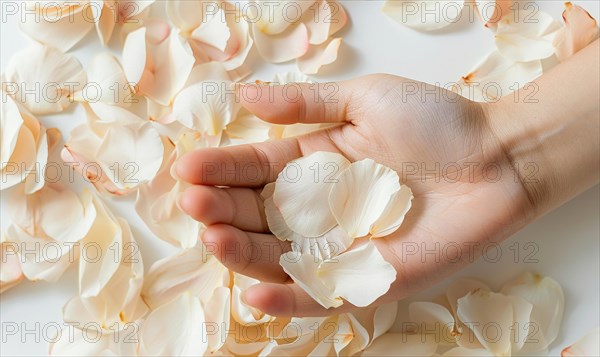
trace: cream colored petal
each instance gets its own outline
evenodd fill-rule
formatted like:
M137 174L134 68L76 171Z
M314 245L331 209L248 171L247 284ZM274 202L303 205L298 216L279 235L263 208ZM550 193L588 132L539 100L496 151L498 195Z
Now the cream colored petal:
M347 250L351 245L353 240L340 226L336 226L322 235L317 237L307 237L293 231L289 227L286 223L280 211L275 205L272 198L272 193L274 190L274 184L270 184L269 189L265 188L261 194L264 198L265 213L268 225L272 233L281 240L286 240L292 242L292 250L302 253L306 253L312 255L320 260L328 259L338 254Z
M397 301L392 303L384 304L377 307L374 314L373 319L373 331L372 338L376 339L380 336L389 331L393 325L396 319L398 309L398 305Z
M450 305L453 314L457 319L456 313L458 305L457 301L474 290L491 291L491 290L487 285L482 282L478 280L466 278L462 278L455 281L447 287L446 293L446 297Z
M226 126L226 134L231 138L240 139L248 143L254 143L267 141L269 138L269 132L271 128L271 124L260 119L254 115L250 114L240 116Z
M332 337L334 350L338 356L342 355L353 356L366 348L370 340L368 331L360 323L353 314L347 314L339 315L337 319L337 329ZM327 337L324 342L329 343Z
M459 21L464 3L463 1L447 0L422 1L422 2L407 0L387 0L382 9L384 13L395 21L411 28L422 31L430 31L440 29Z
M78 241L86 235L90 228L96 215L96 210L93 203L91 194L85 190L80 198L73 192L65 188L53 185L49 185L39 194L39 206L32 207L36 212L38 218L37 227L55 240L64 242L71 241L71 242Z
M474 6L481 20L486 27L494 27L496 23L498 23L502 17L503 17L513 12L512 11L511 7L513 4L513 0L479 0L474 3Z
M600 355L600 328L595 328L582 337L574 343L564 349L561 353L561 357L582 356L596 356Z
M208 13L202 24L194 30L192 31L191 36L193 39L209 45L221 51L225 51L228 41L230 38L231 34L225 18L225 14L223 10L219 9L218 11Z
M27 35L39 43L57 48L61 51L66 52L85 37L88 32L94 27L93 16L93 11L94 7L88 5L80 0L79 5L72 6L78 2L71 2L71 7L62 9L56 6L56 2L49 2L38 7L38 11L30 12L27 15L19 16L20 21L19 25L21 30ZM40 3L37 1L30 1L31 4ZM57 19L61 12L64 16Z
M67 327L58 332L58 336L50 341L48 354L51 356L71 356L75 357L88 356L92 357L103 356L133 356L137 355L138 338L139 324L131 324L129 330L110 333L112 332L104 332L96 338L90 338L96 331L83 331L74 327Z
M298 67L303 73L310 74L316 74L321 67L333 63L337 59L339 47L342 42L342 38L336 38L325 44L311 46L305 54L297 60Z
M61 112L70 106L72 94L86 84L86 75L77 59L73 55L63 53L52 47L35 44L14 54L6 67L5 76L6 82L12 82L17 84L17 90L13 95L14 100L22 104L34 114L49 114ZM33 91L34 95L30 93L26 94L27 91Z
M229 286L229 271L209 252L201 246L187 249L178 254L164 258L154 263L150 268L146 276L143 292L144 299L149 306L154 309L164 304L186 291L190 291L193 295L198 297L204 302L208 301L217 287Z
M113 4L105 3L105 0L90 0L90 4L92 5L92 9L96 31L101 43L106 46L110 40L118 20L117 16L123 16L117 12L117 7Z
M471 328L482 345L496 356L509 355L518 351L525 341L528 333L532 305L524 299L514 296L508 296L483 290L475 290L458 300L458 308L457 313L462 322ZM487 330L491 324L497 333L493 334ZM519 330L513 327L519 325Z
M478 102L494 102L531 82L542 74L542 66L541 61L537 60L529 62L515 62L505 57L498 51L494 51L466 75L450 88L459 95Z
M302 19L304 13L313 13L317 10L310 10L315 1L311 0L298 2L291 0L286 0L278 2L271 2L268 0L252 0L260 9L257 14L252 14L251 17L255 19L257 29L269 35L274 35L282 33L293 24Z
M341 173L337 183L332 186L329 196L329 204L331 211L339 225L353 238L362 237L372 232L375 224L386 210L390 201L400 189L399 177L395 171L369 159L365 159L351 164L348 169ZM400 213L393 209L394 213ZM393 221L399 220L394 217Z
M166 14L173 24L177 28L184 32L191 33L196 28L202 24L203 12L203 5L206 6L207 2L199 1L176 0L172 0L165 3Z
M373 238L386 236L392 233L398 229L404 220L406 214L412 205L413 194L411 189L405 185L401 185L400 190L393 194L386 208L379 219L374 223L370 231Z
M561 326L564 309L564 295L561 286L554 280L548 277L543 277L528 272L522 275L514 281L504 286L502 290L503 294L518 296L526 300L534 306L531 312L531 324L537 328L535 336L530 340L526 341L521 353L533 353L546 349L557 337Z
M231 291L232 291L231 314L234 319L239 323L243 325L252 325L265 323L272 320L273 317L264 313L259 310L245 304L242 302L241 295L246 289L261 282L259 280L236 273L234 273L234 284Z
M36 162L36 144L35 139L31 131L26 126L22 126L17 137L17 143L7 164L1 171L1 183L0 188L3 190L16 185L24 181L27 176L27 170L30 170Z
M495 43L498 50L502 55L510 60L518 62L527 62L546 58L552 56L555 51L553 43L556 36L561 27L560 23L550 15L542 11L537 11L534 20L528 20L524 18L520 18L512 13L502 18L497 24L495 39Z
M34 193L44 187L45 183L45 173L44 169L47 168L49 149L47 130L41 126L40 130L40 134L37 140L36 147L36 165L30 170L24 182L25 186L25 193L30 194Z
M327 194L334 186L339 176L350 164L348 160L339 154L327 152L317 152L308 156L289 162L277 178L273 199L275 205L281 213L287 225L295 232L307 237L318 237L332 229L336 224L335 217L331 214L329 205L327 201Z
M173 144L164 139L165 155L162 167L153 180L139 187L135 205L136 211L151 231L161 239L172 244L185 248L191 248L197 245L203 225L180 210L177 203L181 192L185 189L185 185L178 182L172 177L171 170L177 154L174 150Z
M332 18L332 13L340 12L338 8L333 8L338 4L325 0L319 0L310 8L315 10L305 12L301 20L307 28L309 35L309 41L311 45L319 45L324 43L329 38L332 22L336 20ZM332 3L337 4L335 5L331 5Z
M163 144L158 133L151 124L143 122L137 125L115 126L109 128L99 148L96 156L99 165L117 187L123 190L128 190L136 187L141 183L151 181L160 168L163 158Z
M417 327L422 334L433 334L438 342L454 342L455 321L453 316L444 306L430 302L414 302L409 305L409 313L410 321L417 324Z
M3 91L0 91L1 98L0 105L0 110L1 114L0 119L0 133L1 137L0 150L0 158L1 168L4 169L8 163L15 149L20 130L23 124L23 119L20 114L19 109L14 100Z
M583 8L570 2L566 2L564 11L562 16L565 23L565 29L559 34L555 40L556 51L556 55L561 62L582 49L595 40L598 36L598 25L596 20Z
M280 63L289 61L303 56L308 50L310 46L308 33L305 25L301 23L291 27L280 34L272 35L268 35L262 32L258 29L256 24L253 25L254 43L260 55L266 60L272 63Z
M202 355L208 348L206 341L202 337L205 320L205 314L198 298L189 293L185 292L169 302L152 311L145 320L141 328L139 336L140 344L140 351L142 355L165 356L181 356Z
M122 52L122 64L125 75L127 79L130 83L138 84L142 78L147 63L147 59L146 28L144 27L131 32L127 35Z
M362 356L432 356L436 353L437 345L433 338L426 338L421 335L410 335L399 333L387 333L373 341L373 342L362 354Z
M231 290L227 287L217 287L214 291L211 298L204 304L204 307L206 323L212 325L215 329L214 333L207 334L206 339L208 343L208 349L210 353L218 350L224 345L229 329L230 322L231 314L230 316L232 302L231 299Z
M149 50L150 62L147 61L144 75L139 85L139 90L146 95L161 105L170 105L177 94L184 86L196 60L188 43L183 40L177 32L173 31L167 39L156 45L150 46Z
M280 258L280 264L284 270L294 281L298 285L312 297L316 301L326 308L342 306L343 302L341 298L335 295L335 291L333 286L329 286L324 283L319 275L319 269L321 262L315 257L309 254L302 254L294 251L283 254Z
M232 96L222 92L222 88L229 88L230 82L207 82L195 83L181 91L177 96L173 104L173 114L177 121L189 128L210 135L219 135L234 119L239 107Z
M75 99L81 101L88 101L93 103L99 101L108 104L120 105L126 107L130 107L133 93L123 69L117 59L109 53L100 53L93 58L87 69L88 82L85 86L82 91L75 94Z
M356 306L362 307L368 305L389 290L390 285L395 279L396 273L393 267L385 261L373 243L369 242L360 247L341 254L328 261L320 261L310 254L301 254L297 252L289 252L281 256L280 263L286 273L314 299L326 308L337 307L342 304L342 298Z
M377 248L371 241L361 246L338 255L330 261L326 261L320 264L318 274L325 285L334 287L335 295L339 296L356 306L361 307L366 306L370 304L389 290L391 284L396 278L396 272L392 265L385 260Z
M109 252L111 251L110 247L117 248L122 246L123 242L123 233L122 228L116 218L101 201L99 198L94 195L93 202L96 212L96 217L92 226L86 236L80 243L87 248L81 250L81 254L79 262L79 292L82 297L89 297L98 295L115 273L120 264Z

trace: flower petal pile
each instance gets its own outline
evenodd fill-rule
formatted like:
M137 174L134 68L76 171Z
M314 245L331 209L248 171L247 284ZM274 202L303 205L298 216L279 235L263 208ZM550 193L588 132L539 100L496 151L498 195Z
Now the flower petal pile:
M288 163L275 182L266 186L262 193L268 223L271 230L279 239L292 241L292 250L281 257L280 264L291 277L320 304L328 308L341 306L342 298L357 306L366 306L385 293L396 276L395 269L385 261L373 243L369 242L357 248L348 250L356 238L366 237L375 238L389 235L398 229L410 207L413 196L411 190L400 183L396 172L369 159L351 163L339 153L317 152Z

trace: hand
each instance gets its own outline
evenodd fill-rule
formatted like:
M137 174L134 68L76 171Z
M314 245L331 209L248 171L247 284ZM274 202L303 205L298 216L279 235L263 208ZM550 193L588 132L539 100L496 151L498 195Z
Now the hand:
M291 248L269 233L260 196L261 187L274 180L287 162L316 151L338 152L353 161L369 158L395 169L414 194L413 206L400 229L391 235L374 241L383 255L398 270L397 279L386 295L380 298L377 303L398 300L435 282L477 258L482 248L491 242L497 242L521 226L531 206L526 193L500 143L490 128L485 106L459 97L455 94L421 83L389 75L373 75L345 82L316 85L301 84L303 99L291 102L285 99L282 86L251 85L240 90L240 97L245 107L268 122L280 124L305 123L337 123L341 125L300 137L251 145L200 150L183 157L176 166L180 177L196 185L185 191L180 204L187 213L208 226L201 240L215 249L214 253L228 268L265 282L246 291L245 302L269 314L301 316L339 313L340 309L324 309L291 281L278 264L280 254ZM243 167L262 168L259 177L244 177ZM264 251L253 254L241 254L251 242L258 243L251 247L264 247ZM203 170L215 164L223 170ZM347 310L350 306L347 302L341 309ZM277 252L269 252L275 244ZM231 187L217 189L214 185ZM251 103L247 98L258 98Z
M283 86L247 86L242 89L241 102L247 109L268 122L279 124L306 123L336 123L340 125L299 137L250 145L194 151L181 158L176 169L181 178L195 185L185 191L179 204L188 214L208 226L201 239L228 268L265 282L247 289L243 297L247 303L273 316L321 316L349 311L354 308L347 302L337 309L325 309L292 282L279 265L279 256L291 248L268 232L260 191L264 185L274 181L287 162L316 151L339 152L351 161L370 158L395 170L414 193L413 205L401 227L391 235L373 240L382 255L397 269L397 279L376 304L396 301L428 287L478 258L486 245L498 243L542 214L563 203L599 181L600 128L598 119L599 72L598 40L536 81L539 91L534 103L514 102L511 95L494 104L475 103L438 88L392 75L374 75L334 84L301 85L302 97L294 102L285 99ZM258 169L258 175L244 174L246 168Z

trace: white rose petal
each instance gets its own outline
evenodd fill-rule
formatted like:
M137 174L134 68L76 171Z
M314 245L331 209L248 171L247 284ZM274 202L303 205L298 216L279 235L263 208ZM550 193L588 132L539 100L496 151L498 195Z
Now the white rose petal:
M391 283L396 279L396 271L381 255L373 243L369 242L360 247L343 253L328 261L320 261L310 254L301 254L297 252L289 252L281 256L280 263L286 273L314 299L326 308L342 306L342 298L356 306L367 306L389 290Z
M198 298L186 292L152 311L145 320L139 334L141 355L166 356L202 356L208 347L206 339L202 338L205 322L205 313Z
M13 93L9 93L14 99L22 104L34 114L51 114L61 112L70 106L74 92L82 88L87 82L86 75L79 61L72 55L63 53L55 48L36 44L14 54L7 65L5 73L5 81L17 90ZM33 95L26 91L34 91Z

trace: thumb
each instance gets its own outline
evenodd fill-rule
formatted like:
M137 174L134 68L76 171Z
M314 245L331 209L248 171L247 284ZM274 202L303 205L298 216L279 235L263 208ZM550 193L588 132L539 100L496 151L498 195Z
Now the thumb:
M351 100L352 89L351 80L341 82L315 83L291 83L284 85L270 85L265 83L247 84L238 84L236 88L238 96L242 105L251 112L263 120L276 124L313 123L337 123L349 121L346 115L347 108Z

